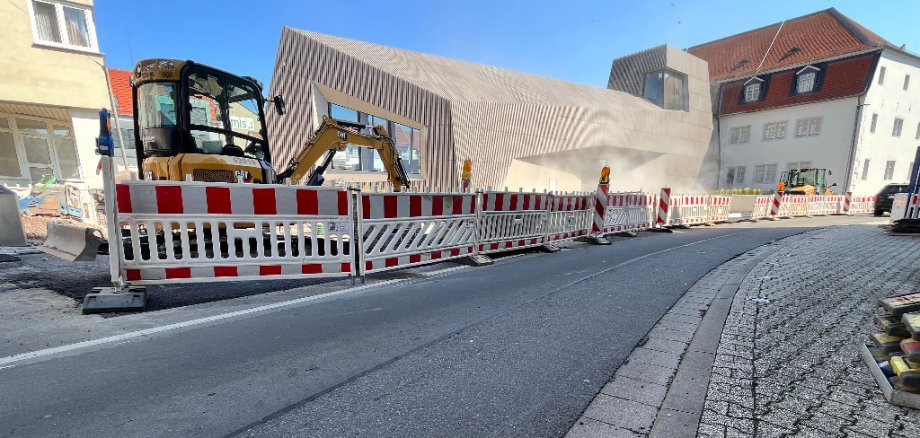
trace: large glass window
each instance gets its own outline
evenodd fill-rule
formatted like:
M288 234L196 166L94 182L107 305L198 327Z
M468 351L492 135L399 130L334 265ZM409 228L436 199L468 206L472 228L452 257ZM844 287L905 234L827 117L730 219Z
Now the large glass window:
M643 97L661 107L665 109L687 111L689 106L689 101L687 89L687 79L685 75L670 71L659 71L646 74L643 90Z
M796 92L799 94L810 92L814 90L816 75L816 71L807 71L809 72L804 72L798 75L797 82L797 88Z
M364 113L338 105L330 103L328 109L329 113L334 119L365 124L369 126L383 126L393 140L402 160L404 168L408 174L416 174L420 173L421 154L420 149L420 133L418 129L399 124L378 116ZM344 151L339 152L333 157L332 169L348 171L384 172L385 168L379 154L374 150L351 145L347 145Z

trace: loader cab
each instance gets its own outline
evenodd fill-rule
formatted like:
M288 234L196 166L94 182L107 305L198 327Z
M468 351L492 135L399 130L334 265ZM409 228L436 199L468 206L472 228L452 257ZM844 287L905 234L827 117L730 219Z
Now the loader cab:
M235 182L241 174L249 182L272 182L271 157L268 146L261 83L251 78L237 76L214 68L188 61L153 59L139 62L134 71L133 95L135 116L135 141L138 152L138 167L144 169L143 175L155 179L184 180L186 175L192 175L195 180Z

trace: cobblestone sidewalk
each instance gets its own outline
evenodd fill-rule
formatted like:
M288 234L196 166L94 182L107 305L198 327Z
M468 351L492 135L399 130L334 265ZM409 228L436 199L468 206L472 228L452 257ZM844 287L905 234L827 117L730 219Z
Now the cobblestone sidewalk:
M920 290L920 271L916 268L920 255L920 238L888 235L880 228L868 226L851 226L825 230L798 238L758 264L743 281L733 301L715 358L698 435L718 437L751 436L789 436L920 437L920 411L895 406L886 402L858 354L857 345L873 331L872 318L878 297Z

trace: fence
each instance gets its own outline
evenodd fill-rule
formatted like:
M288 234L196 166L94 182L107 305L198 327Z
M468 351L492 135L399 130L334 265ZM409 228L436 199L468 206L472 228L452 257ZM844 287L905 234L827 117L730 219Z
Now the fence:
M546 241L551 242L557 242L587 236L591 230L594 196L583 194L562 194L558 195L552 194L549 199L549 209L546 227Z
M807 201L807 214L812 216L837 214L840 212L840 208L842 197L830 195L810 196Z
M674 226L684 226L704 224L709 222L708 201L706 195L685 195L677 194L670 197L670 215L668 219L668 224Z
M358 242L361 249L358 253L358 263L361 275L368 273L401 268L420 264L469 256L474 253L476 224L476 194L416 193L359 193L360 201L358 208Z
M843 213L848 215L870 213L874 212L875 196L854 196L848 191L844 203L845 207L844 208Z
M549 196L545 193L501 192L494 192L490 191L481 193L481 203L478 213L478 253L484 254L514 249L518 249L543 245L546 240L546 228Z
M352 204L349 194L343 190L286 186L154 181L131 181L115 185L117 232L110 236L110 246L120 247L123 282L130 285L157 282L200 282L269 277L276 278L292 278L308 276L348 276L354 272L351 239L353 235Z
M728 221L731 209L732 197L730 196L722 196L712 195L709 196L708 219L708 223L719 223Z

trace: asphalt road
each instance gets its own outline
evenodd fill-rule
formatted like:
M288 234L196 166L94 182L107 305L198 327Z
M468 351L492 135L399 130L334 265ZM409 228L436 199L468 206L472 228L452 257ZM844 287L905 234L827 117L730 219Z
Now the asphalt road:
M602 386L662 314L701 276L725 261L756 246L805 230L801 228L757 228L705 228L619 240L613 246L583 246L553 254L533 254L507 259L489 267L463 269L439 276L375 287L301 305L158 334L124 343L84 349L0 370L0 436L223 436L237 434L251 436L559 436L565 433Z

